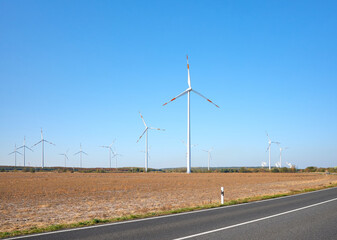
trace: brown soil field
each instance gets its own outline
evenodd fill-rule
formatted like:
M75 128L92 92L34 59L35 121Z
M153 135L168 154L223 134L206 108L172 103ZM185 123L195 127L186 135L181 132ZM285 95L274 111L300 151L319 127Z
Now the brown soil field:
M0 232L27 229L33 227L40 227L53 224L70 223L97 218L111 218L119 216L195 206L203 204L215 203L220 201L220 187L223 186L225 190L225 200L230 200L248 197L281 193L337 183L337 175L286 173L209 173L194 174L170 173L120 173L41 173L5 172L0 174Z

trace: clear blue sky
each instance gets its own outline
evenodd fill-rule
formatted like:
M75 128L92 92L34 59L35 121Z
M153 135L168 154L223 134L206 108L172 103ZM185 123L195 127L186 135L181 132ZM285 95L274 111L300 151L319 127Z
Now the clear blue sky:
M14 156L8 156L15 144L22 145L24 135L30 147L39 140L42 126L46 140L54 142L56 146L45 145L46 166L63 165L63 158L59 154L69 149L70 166L78 166L80 159L72 154L78 151L80 142L89 155L83 157L83 166L88 167L108 167L108 151L97 146L107 145L116 138L116 151L123 155L119 160L119 166L144 166L144 139L136 143L144 128L137 111L141 111L148 125L166 129L166 132L153 131L149 132L149 143L151 147L149 167L186 167L186 148L180 140L186 140L186 95L163 108L162 104L187 89L186 53L189 55L192 87L221 106L219 110L195 94L191 94L191 117L192 143L198 145L192 152L192 167L207 165L207 153L200 150L214 147L212 166L257 166L268 159L266 130L273 139L290 148L282 154L284 162L288 161L302 168L311 165L324 167L337 166L337 1L123 1L26 1L0 0L0 165L14 164ZM41 150L38 146L33 153L27 152L26 158L30 165L41 166ZM277 162L279 152L277 146L272 145L272 163Z

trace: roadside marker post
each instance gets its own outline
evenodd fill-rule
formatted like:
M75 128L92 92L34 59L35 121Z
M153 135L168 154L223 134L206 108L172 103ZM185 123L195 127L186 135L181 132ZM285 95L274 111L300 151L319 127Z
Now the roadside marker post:
M224 189L225 188L221 187L221 204L224 204Z

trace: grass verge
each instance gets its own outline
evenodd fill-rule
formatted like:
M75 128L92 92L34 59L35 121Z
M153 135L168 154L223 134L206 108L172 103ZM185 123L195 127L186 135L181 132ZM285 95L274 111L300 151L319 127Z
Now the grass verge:
M157 212L152 212L144 214L130 215L108 219L93 219L89 221L84 221L68 224L62 224L52 225L40 228L34 227L24 230L20 230L8 232L0 232L0 238L4 238L17 236L47 232L89 226L100 224L117 222L137 219L153 217L174 214L193 211L214 208L219 207L239 204L257 201L276 198L309 192L330 188L337 187L337 183L329 185L320 187L301 190L293 190L289 192L280 194L257 196L240 199L232 200L228 201L223 204L217 203L198 206Z

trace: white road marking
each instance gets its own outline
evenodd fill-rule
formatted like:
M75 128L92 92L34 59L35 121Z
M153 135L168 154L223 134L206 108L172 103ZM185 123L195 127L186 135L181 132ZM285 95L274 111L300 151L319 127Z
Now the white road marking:
M10 240L26 238L31 237L44 235L55 234L66 232L83 230L87 229L103 227L122 224L126 224L138 222L143 221L147 221L155 219L165 218L178 216L182 215L193 214L202 212L220 210L220 209L238 207L246 205L264 203L264 202L277 200L299 196L309 194L325 191L337 188L337 187L332 187L334 188L328 188L314 191L310 192L301 193L287 196L274 198L270 199L256 201L227 206L218 207L209 209L195 210L195 211L179 213L167 215L152 217L140 219L132 220L117 222L109 223L98 225L68 229L49 232L20 236L9 238L6 240Z
M288 211L265 217L249 221L233 225L221 228L208 231L196 234L183 237L174 239L175 240L180 240L192 238L220 231L228 229L233 228L244 225L257 222L276 217L287 214L313 207L327 203L337 200L337 198L336 198L314 204L303 207Z

